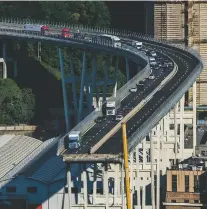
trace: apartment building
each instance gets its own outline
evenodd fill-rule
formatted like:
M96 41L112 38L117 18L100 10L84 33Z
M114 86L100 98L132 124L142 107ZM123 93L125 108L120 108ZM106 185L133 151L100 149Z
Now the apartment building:
M165 39L181 45L187 45L193 48L199 52L205 61L207 61L207 1L156 1L154 4L154 37L161 39ZM204 69L200 76L197 80L197 105L207 105L207 68ZM187 97L188 103L192 103L192 90L189 90L188 99ZM152 14L148 13L149 17Z

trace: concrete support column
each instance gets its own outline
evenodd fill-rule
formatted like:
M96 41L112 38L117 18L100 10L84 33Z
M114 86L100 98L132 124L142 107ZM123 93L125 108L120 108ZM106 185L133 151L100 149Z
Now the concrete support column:
M97 70L96 65L96 59L95 54L93 54L92 63L92 82L90 96L90 111L92 111L93 100L93 96L96 89L96 93L97 92L96 83L97 76L96 75L96 68Z
M114 92L113 90L114 97L116 97L117 87L117 80L118 66L119 62L119 58L117 55L116 59L115 70L115 79L114 77L115 81Z
M139 149L137 145L136 150L136 163L137 177L136 182L137 196L137 202L138 208L141 204L139 203L141 203L140 198L140 186L139 171Z
M6 51L6 44L3 40L2 48L3 62L3 79L6 79L7 77L7 68L6 64L7 60Z
M142 209L145 209L146 201L146 195L145 190L145 186L146 185L142 186Z
M105 199L106 206L106 209L110 208L109 207L108 198L109 189L108 188L109 185L108 182L108 164L105 164L104 167L103 173L104 171L103 175L104 179L103 186L104 186L103 190Z
M133 195L134 191L133 190L134 186L133 175L133 151L130 155L130 190L131 194L130 192L131 196L131 209L133 209Z
M160 123L157 128L158 128L157 133L158 133L157 140L157 164L156 169L157 173L156 176L157 174L157 179L156 184L157 182L156 189L156 205L157 207L155 208L160 209L160 139L161 135L160 132L161 134L160 127Z
M73 97L74 107L75 113L76 123L78 120L78 109L77 98L76 85L75 76L74 67L72 59L72 53L70 50L69 54L69 58L70 68L72 80L72 89Z
M146 138L144 138L143 141L143 169L145 169L146 159Z
M125 188L124 173L124 161L121 166L121 186L122 200L122 209L125 209L125 192L124 188Z
M41 54L40 56L41 48L41 42L38 42L38 53L37 57L40 62L41 62Z
M184 140L185 142L184 135L184 125L183 121L184 113L184 96L183 96L180 101L180 144L181 156L181 160L184 160Z
M178 158L177 153L178 148L177 145L178 145L177 138L177 103L174 108L174 130L175 144L175 163L176 163Z
M94 166L94 170L93 183L93 205L97 204L96 203L96 199L97 189L97 165L95 162Z
M78 122L80 122L82 120L83 112L84 92L85 79L86 69L86 53L84 50L83 54L82 63L81 81L80 92L79 105L78 118Z
M87 173L86 168L86 164L84 164L83 167L83 183L84 197L84 209L87 209L88 201L88 193L87 180L87 176L86 171Z
M14 70L13 68L14 72L14 77L17 77L18 73L17 68L17 61L14 61Z
M129 58L125 57L126 67L126 73L127 83L130 79L129 66L128 59Z
M108 78L109 64L109 58L107 57L105 62L104 71L104 83L103 98L102 102L103 101L102 103L106 102L107 92L108 82Z
M155 190L154 183L154 149L152 137L152 133L150 131L150 150L151 158L150 156L151 160L151 195L152 209L155 209L155 192L154 188Z
M193 155L195 155L196 138L196 119L197 121L196 112L196 82L194 82L193 87Z
M71 198L72 200L71 195L71 175L70 168L70 164L68 164L67 167L67 178L68 192L68 201L69 209L73 208L72 207L72 205Z
M78 177L78 192L79 190L78 197L78 201L77 201L79 205L81 199L81 195L82 185L82 164L78 164L78 166L77 164L79 172Z
M69 107L68 102L67 91L65 78L65 74L63 61L62 52L60 48L58 49L59 53L59 57L60 65L61 73L62 87L63 95L64 107L65 121L66 127L66 131L67 133L70 129L70 122Z
M120 186L119 173L119 164L116 164L115 167L115 171L114 186L114 200L113 201L115 205L118 204L117 195L119 195L120 189L119 190Z

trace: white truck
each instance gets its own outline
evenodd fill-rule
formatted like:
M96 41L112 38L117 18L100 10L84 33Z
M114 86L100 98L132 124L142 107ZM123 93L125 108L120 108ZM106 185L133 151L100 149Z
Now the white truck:
M68 135L68 145L69 149L75 149L79 148L81 139L81 132L79 131L71 131Z
M116 111L115 113L116 103L115 101L107 101L106 104L106 115L115 115Z
M49 31L49 27L45 25L41 25L29 24L25 24L24 27L24 31L28 31L41 33L41 35L47 35Z
M142 47L142 42L134 41L132 41L132 46L136 47L137 49L141 49Z

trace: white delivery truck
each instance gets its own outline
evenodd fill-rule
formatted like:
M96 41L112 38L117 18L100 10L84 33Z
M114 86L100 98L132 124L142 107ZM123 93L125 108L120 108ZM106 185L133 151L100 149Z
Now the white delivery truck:
M42 35L47 35L49 30L49 27L45 25L41 25L29 24L25 24L24 27L24 31L37 32L41 34Z
M68 148L71 149L75 149L79 148L81 139L81 132L79 131L71 131L68 135Z
M115 115L116 103L115 101L107 101L106 104L106 113L107 117L109 115Z
M132 41L132 46L136 47L137 49L141 49L142 47L142 42L134 41Z

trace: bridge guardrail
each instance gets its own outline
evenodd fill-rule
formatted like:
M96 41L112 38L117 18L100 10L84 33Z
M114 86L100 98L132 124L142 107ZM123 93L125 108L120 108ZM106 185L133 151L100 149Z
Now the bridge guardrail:
M161 120L173 107L182 97L185 93L192 85L194 83L201 72L203 68L202 64L199 64L194 71L191 72L191 73L186 80L187 80L187 82L183 82L172 94L164 103L157 108L156 112L153 113L151 117L144 122L140 127L140 128L135 131L129 139L129 141L128 148L130 153L136 145L147 135L152 128L156 126L157 122Z

